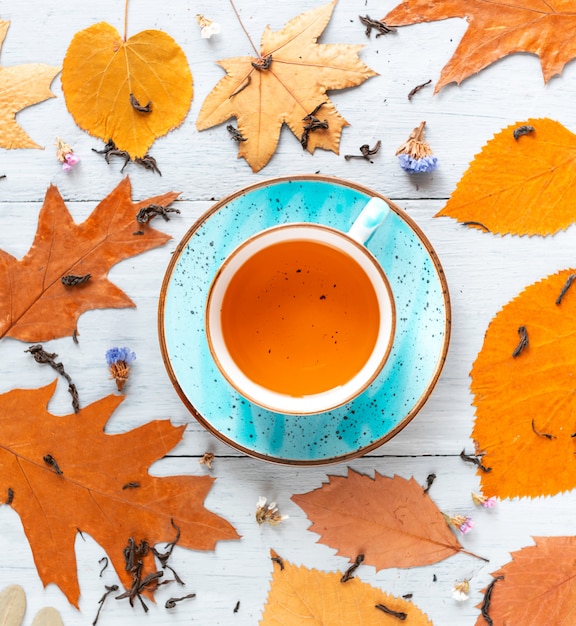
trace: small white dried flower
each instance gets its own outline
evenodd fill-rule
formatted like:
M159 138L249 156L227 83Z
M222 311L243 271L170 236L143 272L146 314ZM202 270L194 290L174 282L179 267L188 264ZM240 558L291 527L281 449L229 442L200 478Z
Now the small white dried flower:
M468 580L464 578L464 580L455 584L452 590L452 597L456 600L460 602L468 600L468 596L470 589L470 585Z
M272 525L276 525L288 518L288 515L281 515L275 502L267 503L267 497L260 496L257 503L256 512L256 520L259 525L266 523Z
M206 452L199 461L200 464L205 464L210 471L212 468L212 463L215 457L214 453Z
M201 37L203 38L210 39L212 35L220 34L221 29L220 24L200 14L197 14L196 17L197 22L201 29Z

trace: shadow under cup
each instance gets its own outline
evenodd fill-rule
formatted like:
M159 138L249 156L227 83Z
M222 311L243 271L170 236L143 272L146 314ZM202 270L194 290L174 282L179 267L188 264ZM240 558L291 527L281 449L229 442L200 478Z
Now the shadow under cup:
M329 411L350 401L363 392L379 373L388 358L393 342L396 318L393 294L381 266L366 247L345 233L319 224L297 223L278 226L259 232L239 245L225 260L214 277L208 293L206 312L206 329L209 348L220 371L237 392L259 406L283 414L311 414Z

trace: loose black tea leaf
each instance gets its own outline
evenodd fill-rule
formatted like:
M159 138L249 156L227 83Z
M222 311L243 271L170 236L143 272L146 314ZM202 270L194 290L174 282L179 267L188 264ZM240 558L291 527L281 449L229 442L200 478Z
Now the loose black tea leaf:
M225 127L226 128L230 134L232 139L238 142L240 142L247 141L247 138L243 136L241 132L232 125L230 124Z
M480 470L484 472L488 472L492 471L492 468L486 467L482 464L480 458L476 456L471 455L467 455L463 449L459 456L465 461L472 463L476 465Z
M12 488L8 487L7 492L7 498L5 504L7 505L11 505L13 501L14 496L14 492Z
M426 483L426 488L422 491L427 494L437 476L433 473L432 473L427 476Z
M513 136L515 140L518 140L521 136L529 134L534 132L535 128L532 126L527 125L523 125L518 127L513 131Z
M359 554L356 558L353 564L345 571L340 580L342 584L355 577L353 575L355 571L361 564L364 560L364 554Z
M55 473L60 475L64 473L63 472L60 468L57 462L52 455L48 454L47 454L43 456L43 460L46 464L54 469Z
M91 277L90 273L83 275L66 275L61 278L62 284L66 286L75 286L83 284L87 282Z
M150 101L145 105L141 105L132 93L130 93L130 103L133 108L139 112L146 113L150 113L152 110L152 102Z
M245 89L251 82L251 75L248 75L243 83L232 93L228 96L229 99L236 95Z
M92 626L96 626L104 603L109 594L118 590L118 585L113 585L111 586L105 586L106 591L99 601L99 605L96 616L93 622L92 621Z
M432 80L431 79L423 83L418 85L411 90L408 94L408 100L410 101L414 95L428 85L431 84Z
M413 597L413 593L402 594L402 598L407 599L412 599Z
M109 562L108 557L105 556L99 560L98 563L104 563L99 575L101 578L104 571L105 571L109 564Z
M25 352L31 353L37 363L49 365L66 379L69 384L68 390L72 397L72 405L75 413L78 413L80 409L78 394L76 387L71 378L66 372L62 363L55 362L56 353L47 353L40 344L30 346Z
M136 216L136 220L140 223L146 223L157 216L161 216L165 221L169 221L169 213L173 213L180 214L180 210L176 208L166 207L156 204L151 204L139 210Z
M383 604L378 604L374 607L391 616L403 621L407 619L407 613L392 610Z
M122 490L137 488L141 486L139 482L133 481L131 481L122 486Z
M322 102L314 108L314 110L303 118L303 121L307 123L303 126L303 131L300 142L304 150L307 148L310 132L323 129L328 129L329 125L326 119L322 121L317 118L316 114L326 102Z
M145 169L153 171L157 173L161 176L162 174L158 167L156 159L147 153L144 157L137 157L134 159L134 163L145 168Z
M240 601L237 601L237 602L233 610L233 613L237 613L239 611L240 605Z
M251 62L252 67L259 71L264 71L269 69L271 65L272 61L272 54L270 54L265 57L261 57L256 60L258 61Z
M535 426L535 422L534 418L533 418L531 423L533 432L537 435L544 438L551 440L556 439L556 436L548 433L544 433L537 430Z
M366 26L365 33L367 37L371 37L371 32L373 29L377 31L376 38L389 33L396 31L396 28L388 25L382 21L371 19L368 15L364 16L366 17L358 16L361 23Z
M123 172L128 163L132 161L130 154L126 151L118 149L112 139L109 139L102 150L99 150L92 148L92 151L98 154L103 154L107 164L110 164L110 158L113 156L117 156L123 158L124 162L120 171ZM147 154L142 157L136 157L133 162L138 165L150 170L157 172L160 175L162 175L159 169L155 158Z
M165 604L165 608L170 609L175 607L177 603L183 600L192 598L196 597L196 593L191 593L187 595L182 597L176 598L171 598L167 600Z
M364 159L369 161L372 163L374 162L370 160L370 157L378 152L381 146L381 142L379 139L373 148L370 148L368 144L364 144L359 148L361 155L355 155L349 154L344 156L345 160L358 159Z
M573 274L569 275L558 297L555 302L556 305L560 305L562 301L568 290L576 278L576 274Z
M516 358L528 347L529 343L528 335L527 330L525 326L520 326L517 331L520 336L520 339L518 344L512 353L512 357Z
M487 227L483 224L481 222L473 221L466 221L461 223L464 226L476 226L482 229L487 232L490 232L488 227Z
M278 554L273 551L272 550L271 558L272 562L278 564L280 568L281 571L285 570L284 569L284 564L283 560Z
M166 545L165 552L161 552L154 547L152 549L155 556L159 561L163 569L169 569L174 575L176 582L182 585L185 584L173 568L167 563L172 554L174 548L178 542L181 536L180 529L171 518L171 523L176 532L176 538L171 542Z
M498 576L489 584L484 595L484 598L481 607L481 614L482 616L490 626L493 626L493 621L488 612L490 607L491 601L491 597L493 590L494 586L498 580L504 580L504 576Z

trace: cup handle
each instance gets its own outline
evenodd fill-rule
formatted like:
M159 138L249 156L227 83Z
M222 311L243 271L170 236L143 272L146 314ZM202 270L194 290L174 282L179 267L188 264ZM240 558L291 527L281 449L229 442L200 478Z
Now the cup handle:
M347 233L350 237L362 244L366 243L373 233L385 220L390 211L388 204L381 197L372 197L362 210Z

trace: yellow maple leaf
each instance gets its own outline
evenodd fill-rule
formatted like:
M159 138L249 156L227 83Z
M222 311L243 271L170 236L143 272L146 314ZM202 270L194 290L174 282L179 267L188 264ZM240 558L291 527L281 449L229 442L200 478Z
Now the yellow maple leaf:
M283 564L275 566L271 587L259 626L270 626L280 624L284 626L300 626L304 623L319 624L326 626L341 626L342 624L394 626L404 620L414 626L432 626L432 622L412 603L400 598L395 597L367 584L355 577L341 583L342 573L324 573L317 570L294 565L279 558L274 554L275 562Z
M482 148L460 180L446 205L436 216L449 216L476 228L485 228L493 233L521 235L548 235L564 229L574 223L576 212L576 200L573 193L573 182L576 178L576 136L559 123L547 118L540 118L512 124L500 131Z
M70 44L63 63L62 86L67 107L79 126L94 136L106 141L112 139L118 149L128 152L132 159L143 157L155 140L181 124L188 113L193 95L192 76L184 52L170 36L158 30L145 30L127 39L120 36L117 30L104 21L77 33Z
M486 495L504 498L553 495L576 487L576 387L576 286L569 286L576 277L574 268L547 277L529 286L499 311L488 327L482 348L475 361L471 373L471 388L476 415L472 436L482 457L483 472L479 469L483 491Z
M12 67L0 67L0 147L8 149L23 148L43 148L34 142L16 121L16 113L24 108L44 101L55 96L50 90L50 85L60 68L38 63L20 65ZM0 21L0 49L3 45L10 23L10 21Z
M349 124L338 112L326 94L327 90L349 88L360 84L377 73L368 68L358 57L358 53L364 46L347 44L316 44L317 40L329 22L336 3L334 1L299 15L288 22L281 30L274 32L267 28L263 33L259 57L243 56L219 61L219 65L227 72L204 101L197 120L197 129L204 130L234 117L238 119L238 130L245 140L238 142L239 149L238 156L246 159L254 172L266 166L275 151L283 124L287 125L295 136L301 141L311 120L306 118L312 114L324 126L306 133L305 147L312 154L317 147L338 153L342 128Z

